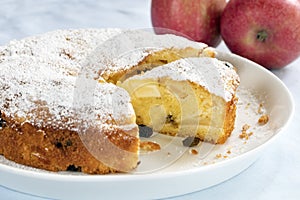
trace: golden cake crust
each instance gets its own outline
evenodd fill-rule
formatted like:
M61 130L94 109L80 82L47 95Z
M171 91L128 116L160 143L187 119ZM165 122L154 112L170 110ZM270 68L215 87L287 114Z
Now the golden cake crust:
M113 148L105 147L99 143L94 145L100 145L106 150L102 153L107 154L115 161L120 162L114 165L118 167L115 169L108 165L110 161L106 159L104 164L100 159L96 159L97 155L92 155L90 151L82 141L82 139L78 133L70 130L57 130L49 128L42 129L35 127L28 123L18 124L15 123L14 119L8 118L2 113L1 120L5 122L0 132L0 154L4 155L5 157L18 163L42 169L53 171L77 171L92 174L102 174L120 172L121 168L125 172L130 171L136 167L138 156L136 153L138 151L139 141L137 137L132 136L121 129L116 128L112 129L102 130L101 134L96 134L90 137L91 140L96 137L99 139L107 137L109 141L124 151L116 152ZM130 157L125 155L129 155L123 152L131 152Z

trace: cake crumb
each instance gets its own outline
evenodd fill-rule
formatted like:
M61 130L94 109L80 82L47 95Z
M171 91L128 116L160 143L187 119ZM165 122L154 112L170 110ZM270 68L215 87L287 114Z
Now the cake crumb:
M222 157L222 154L216 154L216 158L218 159Z
M258 120L258 124L260 125L264 125L268 123L269 119L269 116L267 115L262 115Z
M250 127L250 125L246 124L244 124L242 128L242 131L247 131Z
M263 108L263 104L261 103L260 102L257 112L259 114L263 114L264 110Z
M231 154L231 151L229 150L225 153L230 154Z
M191 154L196 155L198 154L198 151L195 149L191 149L190 152Z
M253 135L253 132L247 133L248 132L243 132L238 136L242 139L244 139L248 140L251 135Z
M242 131L242 132L239 136L239 138L243 139L248 140L251 135L253 135L253 132L251 132L247 133L248 129L249 131L250 125L246 124L244 126L243 124Z
M140 142L140 149L146 151L156 151L161 149L160 145L154 142L148 141L142 141L144 142Z

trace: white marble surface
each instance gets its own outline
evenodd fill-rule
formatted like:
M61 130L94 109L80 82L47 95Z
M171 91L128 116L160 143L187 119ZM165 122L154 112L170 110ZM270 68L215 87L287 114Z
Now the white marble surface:
M56 29L71 28L97 27L146 28L151 27L150 14L150 0L89 0L85 1L75 0L45 0L41 1L27 0L20 1L16 0L0 0L0 46L12 39L19 38ZM300 58L282 70L273 71L287 86L293 95L296 105L296 112L291 124L277 141L265 151L261 158L245 171L233 178L219 185L200 191L178 197L174 197L169 199L261 199L300 199L300 144L300 110L298 102L300 101L300 95L299 91L300 87L299 77L300 71ZM23 194L0 186L0 199L22 199L41 200L42 198L32 196L28 194ZM223 43L218 48L224 51L228 51Z

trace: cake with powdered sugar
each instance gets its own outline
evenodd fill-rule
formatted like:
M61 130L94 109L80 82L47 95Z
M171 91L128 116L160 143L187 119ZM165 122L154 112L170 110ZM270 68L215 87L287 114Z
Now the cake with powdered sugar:
M0 153L9 159L22 164L53 171L70 170L82 171L88 173L107 173L117 171L129 171L135 168L138 161L138 129L135 123L135 115L126 91L109 83L100 83L96 81L85 83L77 78L77 64L63 60L51 60L27 56L11 57L1 63L1 69L0 82L3 89L0 96L3 101L1 108L1 116L2 124L0 132ZM97 150L93 146L102 147Z
M156 35L149 32L137 30L103 29L81 29L77 30L60 30L9 42L7 45L0 47L0 85L2 89L0 96L0 155L18 163L42 169L53 171L78 171L91 174L104 174L116 172L129 172L138 166L139 158L139 137L135 106L131 96L126 90L116 85L138 75L157 70L161 66L183 58L194 57L214 57L215 51L204 44L195 42L173 35ZM227 103L231 101L224 98Z
M137 119L137 123L151 127L156 131L165 134L175 136L199 138L200 140L217 144L221 144L225 142L233 130L236 113L236 107L237 99L235 95L239 82L239 78L233 66L229 63L217 60L216 58L205 57L191 58L181 59L153 69L144 73L130 77L123 82L119 82L117 85L124 88L130 95Z

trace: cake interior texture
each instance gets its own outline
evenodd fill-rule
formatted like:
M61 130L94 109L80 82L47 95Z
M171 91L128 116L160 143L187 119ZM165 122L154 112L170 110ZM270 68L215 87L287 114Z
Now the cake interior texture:
M165 78L158 81L148 80L134 80L126 82L122 86L130 93L133 106L136 114L137 124L151 127L153 130L163 134L174 136L187 137L197 137L204 141L221 144L225 142L230 135L234 127L236 104L236 99L234 98L229 102L227 102L222 98L212 94L202 87L191 82L187 81L176 81Z
M174 73L180 76L180 72L176 73L176 66L172 66L172 69L162 66L151 71L134 76L121 83L119 81L118 86L123 87L130 94L132 103L134 108L137 120L137 124L149 126L155 131L172 136L189 137L196 137L203 141L219 144L223 144L230 135L233 129L236 115L236 107L237 99L233 93L230 98L226 100L222 97L212 93L202 85L196 83L189 78L184 77L183 79L171 78ZM169 70L169 76L159 75ZM187 74L194 72L190 69L185 69L182 71L189 70ZM218 87L224 87L225 82ZM236 90L236 85L233 84L234 90ZM234 79L230 81L236 81Z
M104 75L103 76L106 81L109 82L116 84L119 81L123 81L130 77L150 70L156 67L173 62L174 61L184 58L193 57L214 57L215 53L212 49L208 48L204 49L198 49L190 47L180 49L176 48L172 48L155 51L149 54L136 65L135 65L128 69L124 70L122 69L116 72Z

